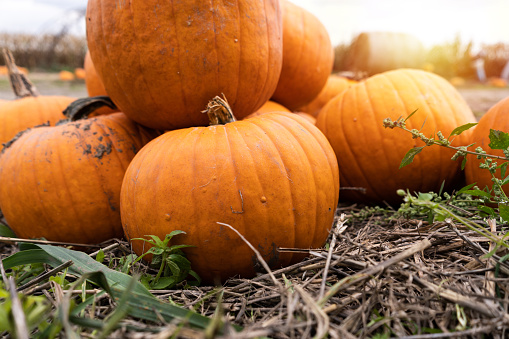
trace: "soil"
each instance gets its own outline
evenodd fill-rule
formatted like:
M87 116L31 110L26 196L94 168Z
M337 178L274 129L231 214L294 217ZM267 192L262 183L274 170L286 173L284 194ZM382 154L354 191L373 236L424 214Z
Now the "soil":
M476 117L480 117L493 105L504 98L509 97L509 87L503 88L483 85L478 83L467 84L457 88L470 106ZM29 74L29 78L37 88L41 95L59 95L70 96L78 98L87 96L87 93L84 81L79 79L72 81L61 81L57 73L45 73L35 72ZM15 97L9 84L7 76L0 74L0 99L14 99Z

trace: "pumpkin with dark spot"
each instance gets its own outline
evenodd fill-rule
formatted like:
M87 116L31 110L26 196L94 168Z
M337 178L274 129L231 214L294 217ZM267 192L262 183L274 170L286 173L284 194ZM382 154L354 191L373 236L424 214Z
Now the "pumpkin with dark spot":
M129 119L122 112L108 115L65 123L52 127L39 127L27 130L3 150L0 160L0 207L10 228L21 238L45 238L49 240L79 243L97 243L122 235L119 200L121 184L125 171L136 152L159 133L140 126Z
M136 155L126 172L121 193L121 213L123 226L126 236L131 242L133 250L139 255L148 249L148 243L134 239L157 234L161 239L174 230L182 230L187 233L177 240L196 247L184 249L196 272L207 282L222 281L232 276L252 277L258 268L255 254L236 233L223 224L228 224L237 230L257 249L273 269L302 260L302 254L277 252L279 247L316 248L324 245L333 221L339 194L339 177L336 157L329 143L316 127L294 113L265 113L253 118L236 121L228 119L216 125L175 130L165 133L148 144Z

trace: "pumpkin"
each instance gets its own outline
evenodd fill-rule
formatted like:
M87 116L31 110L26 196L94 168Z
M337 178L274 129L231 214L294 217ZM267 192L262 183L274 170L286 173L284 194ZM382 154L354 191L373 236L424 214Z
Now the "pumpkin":
M98 96L106 96L108 95L101 80L98 75L93 62L90 55L90 51L87 51L84 61L85 79L85 83L88 95L91 97Z
M500 101L491 107L479 120L465 145L474 144L471 150L481 146L487 153L504 157L503 151L489 148L490 141L489 137L491 129L509 133L509 97ZM481 189L487 187L491 188L493 184L489 170L479 168L480 160L472 155L468 155L465 167L465 173L467 184L475 183ZM501 170L497 169L495 176L501 179ZM504 192L509 195L509 191L505 186ZM500 164L503 162L499 160L493 160Z
M357 188L365 190L365 194L357 190L342 190L340 199L357 202L398 204L402 199L395 193L399 189L408 189L412 192L438 191L445 179L446 188L455 185L455 180L461 180L460 163L451 160L454 151L440 147L428 147L418 154L411 165L398 169L403 157L412 147L423 146L421 140L413 139L406 131L385 129L382 122L387 117L393 120L410 115L413 111L418 110L407 122L407 128L421 130L427 136L431 136L440 130L446 137L458 126L476 121L471 109L458 91L446 80L438 75L420 70L408 69L400 69L375 75L348 88L325 105L319 113L316 124L329 140L338 158L343 187ZM467 145L468 131L454 138L453 145Z
M0 161L0 207L9 226L20 238L38 238L43 237L49 240L89 244L98 243L123 234L121 226L119 200L121 185L125 170L136 152L145 144L158 134L135 123L120 112L93 118L71 122L52 127L43 126L25 131L20 137L4 149Z
M507 80L499 77L492 77L488 79L487 83L491 86L504 88L505 87L508 85Z
M89 97L104 96L108 96L101 79L99 77L96 70L89 51L87 51L84 61L85 79L85 83L87 91ZM120 110L112 108L105 106L97 109L92 116L94 115L109 114Z
M293 111L313 100L323 88L333 68L333 50L329 35L325 27L318 18L306 10L286 0L282 0L283 18L283 65L277 87L271 100L278 102Z
M264 113L271 112L279 111L280 112L291 112L289 109L280 104L276 102L268 100L260 109L259 109L255 112L249 115L251 117L259 115Z
M196 247L184 249L194 269L205 281L211 282L235 276L250 277L255 274L256 255L231 229L217 223L225 223L235 228L262 254L266 262L273 268L292 263L303 258L295 253L279 253L277 247L315 248L323 245L331 228L338 199L339 181L337 161L330 145L321 132L312 124L292 113L265 113L257 117L232 122L231 118L220 121L224 124L175 130L167 132L146 145L135 157L126 171L121 192L121 215L125 235L131 242L133 250L139 255L148 249L148 244L134 238L156 235L162 239L174 229L187 232L179 241Z
M54 125L59 121L66 118L62 112L75 99L67 96L40 96L36 97L27 97L5 102L0 105L0 144L4 144L10 140L18 133L28 128L43 124Z
M75 74L69 71L63 70L59 72L59 79L62 81L71 81L75 80Z
M84 80L86 77L86 72L84 68L78 67L80 68L75 68L74 73L76 79Z
M117 0L89 0L87 8L87 40L92 60L108 94L122 112L134 120L149 127L167 130L208 124L207 117L201 112L211 98L223 94L228 97L239 119L259 109L273 94L279 78L282 62L282 24L279 0L245 0L216 2L196 1L157 0L129 1L120 6Z
M331 74L328 79L325 85L317 96L308 104L298 108L298 111L307 113L312 115L316 117L321 109L327 102L347 88L354 84L358 82L342 76Z
M66 118L62 112L75 99L67 96L40 96L35 87L25 75L19 71L10 52L4 50L4 59L6 60L9 77L11 84L18 99L2 102L0 110L0 146L10 140L18 133L28 128L43 124L55 125L58 121Z

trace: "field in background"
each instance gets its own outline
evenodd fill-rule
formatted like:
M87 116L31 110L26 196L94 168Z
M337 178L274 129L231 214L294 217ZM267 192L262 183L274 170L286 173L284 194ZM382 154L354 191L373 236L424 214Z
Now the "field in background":
M12 52L18 65L28 68L30 80L35 84L41 94L46 95L64 95L76 97L83 97L87 95L83 80L65 81L59 80L58 72L62 70L72 71L77 68L83 67L84 57L87 50L85 37L78 37L67 34L50 35L36 35L0 33L0 49L7 48ZM509 87L496 87L480 83L477 79L474 62L479 56L483 57L485 70L488 77L499 76L503 68L509 59L509 45L502 44L486 45L474 53L471 43L465 43L458 39L454 41L434 46L426 51L424 57L424 66L431 67L433 72L447 79L460 78L465 82L457 87L478 117L484 113L495 103L504 98L509 96ZM353 44L335 46L335 61L334 72L346 71L344 62ZM6 76L0 75L0 99L14 99ZM0 58L0 65L4 64L3 58Z

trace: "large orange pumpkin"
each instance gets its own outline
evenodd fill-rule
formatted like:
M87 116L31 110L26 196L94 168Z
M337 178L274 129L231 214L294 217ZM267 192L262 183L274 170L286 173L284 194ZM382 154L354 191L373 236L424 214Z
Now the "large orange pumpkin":
M496 149L492 150L489 146L490 141L489 137L491 129L498 130L504 132L509 132L509 97L500 101L493 106L480 118L478 123L473 130L468 141L464 145L474 144L470 151L479 146L483 148L487 153L504 157L503 151ZM468 155L465 170L466 179L468 184L475 182L480 189L487 187L491 188L493 184L489 170L479 168L480 161L476 156ZM496 176L501 179L501 170L497 168ZM504 193L509 194L507 187L504 187ZM500 164L503 162L499 160L493 160Z
M399 189L407 189L420 192L438 191L443 181L450 187L456 179L461 178L460 163L450 159L454 151L440 147L427 147L417 156L411 165L398 169L405 154L414 146L423 146L422 142L412 138L410 134L401 130L383 129L383 119L388 118L395 120L400 117L406 117L416 110L416 114L407 121L407 127L421 130L428 137L441 130L446 137L458 126L476 121L472 111L462 96L449 82L437 75L424 71L408 69L400 69L373 76L350 87L328 102L318 115L317 125L327 137L334 149L338 158L343 187L366 189L365 194L352 190L342 190L341 195L342 200L380 203L384 201L395 204L402 200L395 192ZM454 139L454 145L467 145L468 131Z
M276 90L271 100L278 102L293 111L313 100L323 88L332 70L333 64L333 48L326 28L315 16L306 10L286 0L282 0L283 18L283 66Z
M180 239L183 243L196 246L185 250L194 268L205 281L212 282L217 278L221 280L234 276L250 277L255 274L256 255L233 231L217 222L231 225L259 250L269 265L274 268L289 264L302 257L292 253L278 253L278 247L312 248L322 246L331 227L338 199L339 185L337 162L333 150L323 135L316 127L297 115L284 113L267 113L254 118L205 127L199 127L169 131L155 139L139 152L127 169L121 191L121 211L123 227L128 239L156 235L163 238L173 230L184 230L187 234ZM143 241L132 241L132 248L138 255L149 248Z
M25 132L8 147L4 148L0 161L0 207L10 228L21 238L36 238L43 237L49 240L79 243L98 243L114 237L122 237L119 201L121 185L125 170L137 151L158 134L133 122L121 112L63 124L53 127L38 127Z
M149 0L123 2L120 6L118 0L89 0L87 10L87 41L94 65L109 95L121 111L137 122L150 127L167 130L208 124L206 115L201 113L211 97L223 94L228 98L239 119L257 110L272 96L279 78L282 62L282 24L279 0L247 0L212 2L203 1Z
M328 79L325 85L320 92L311 102L304 106L298 108L298 111L308 113L316 117L321 109L326 103L344 90L357 82L357 81L341 76L333 74L331 74Z

